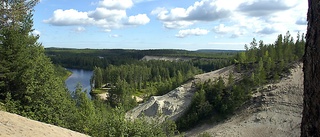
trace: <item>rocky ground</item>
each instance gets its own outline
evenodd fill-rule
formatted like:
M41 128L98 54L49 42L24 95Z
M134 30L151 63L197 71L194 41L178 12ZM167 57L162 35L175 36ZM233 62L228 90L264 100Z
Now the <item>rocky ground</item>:
M295 68L291 70L291 75L287 77L282 79L279 83L267 85L258 89L257 93L253 94L253 98L249 104L237 112L227 120L219 123L211 124L205 124L186 132L186 136L197 136L200 134L205 132L213 136L218 137L229 137L233 136L242 137L278 137L289 136L291 137L300 136L300 125L302 117L303 101L303 80L302 63L295 65Z
M0 111L0 137L84 137L88 136L74 131L56 126L40 122L33 120L14 114L8 113L9 112Z

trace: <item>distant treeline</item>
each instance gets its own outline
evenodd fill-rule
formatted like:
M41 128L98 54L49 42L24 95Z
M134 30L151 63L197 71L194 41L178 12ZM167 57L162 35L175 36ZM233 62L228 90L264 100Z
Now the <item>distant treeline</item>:
M58 64L64 67L69 68L84 69L93 70L94 66L104 68L109 65L113 65L118 66L124 64L130 64L134 63L138 61L147 55L152 56L157 56L180 57L186 57L191 58L195 61L195 65L205 71L209 71L215 69L211 67L217 62L222 62L222 63L227 61L237 53L237 51L227 51L219 50L216 52L202 52L182 50L161 49L147 50L136 50L114 49L78 49L56 48L46 48L45 51L46 55L51 58L54 64ZM210 64L211 68L207 66Z

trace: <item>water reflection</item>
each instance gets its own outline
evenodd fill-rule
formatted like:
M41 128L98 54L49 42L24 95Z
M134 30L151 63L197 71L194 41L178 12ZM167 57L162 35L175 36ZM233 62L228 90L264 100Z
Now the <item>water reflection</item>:
M90 96L89 91L91 90L90 83L91 76L93 75L93 72L91 71L79 69L67 69L71 71L72 71L72 75L65 81L66 87L67 85L68 90L72 92L75 91L77 84L80 83L82 85L83 91L87 91L87 95L90 99L91 98L91 94Z

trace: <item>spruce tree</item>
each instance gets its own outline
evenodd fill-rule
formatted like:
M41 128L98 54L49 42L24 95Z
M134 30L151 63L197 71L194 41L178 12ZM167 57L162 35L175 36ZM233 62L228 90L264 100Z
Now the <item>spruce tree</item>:
M1 16L0 17L1 24L0 33L0 88L0 99L5 100L7 108L7 111L14 112L19 114L36 120L66 127L69 127L72 122L67 122L72 120L69 116L74 113L74 105L69 94L65 88L63 80L55 75L54 68L49 59L44 53L44 49L42 45L36 41L40 37L38 36L31 35L33 24L32 14L33 10L32 9L38 1L36 0L6 0L1 2L0 9Z

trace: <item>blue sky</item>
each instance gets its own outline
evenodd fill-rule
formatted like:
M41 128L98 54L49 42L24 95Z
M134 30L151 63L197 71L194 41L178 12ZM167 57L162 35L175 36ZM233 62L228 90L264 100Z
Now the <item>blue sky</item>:
M294 38L298 32L305 33L307 25L306 19L307 9L307 0L201 0L197 1L185 0L42 0L35 8L34 17L34 34L40 34L39 41L46 47L84 48L105 49L123 48L124 49L185 49L189 50L206 49L244 49L244 44L250 43L253 38L264 41L264 43L273 43L278 34L285 34L288 30Z

